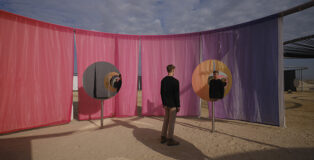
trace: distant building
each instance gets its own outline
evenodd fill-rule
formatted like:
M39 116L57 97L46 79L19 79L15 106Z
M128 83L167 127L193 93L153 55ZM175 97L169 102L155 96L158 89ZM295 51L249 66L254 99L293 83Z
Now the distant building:
M78 77L77 73L74 73L73 80L73 91L78 91Z
M308 69L307 67L285 67L284 74L284 91L297 91L297 89L299 86L302 92L303 90L303 78L302 71Z

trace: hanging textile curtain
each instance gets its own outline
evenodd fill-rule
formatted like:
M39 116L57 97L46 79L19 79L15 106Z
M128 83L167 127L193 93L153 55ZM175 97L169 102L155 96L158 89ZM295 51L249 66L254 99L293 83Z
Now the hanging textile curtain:
M224 62L229 68L233 77L232 86L229 94L222 100L215 102L215 116L220 118L234 119L276 125L283 125L283 119L282 112L284 112L283 106L282 79L283 74L282 67L282 57L280 48L280 28L278 23L281 23L276 16L272 16L266 18L235 26L202 33L202 50L204 61L208 59L215 59ZM209 107L209 114L211 117L211 107Z
M5 12L0 10L0 86L1 90L0 97L0 133L4 133L37 127L58 124L68 123L71 119L72 98L73 78L73 29L46 23Z
M168 75L166 69L167 65L172 64L177 67L175 69L174 77L179 80L181 109L177 116L196 116L200 115L200 108L199 104L200 100L197 95L193 92L192 85L192 75L194 68L200 63L200 35L196 33L194 34L175 35L159 36L142 36L141 41L142 71L142 114L148 116L159 116L164 115L160 93L160 87L162 78Z
M120 90L116 96L112 98L104 100L104 117L116 117L135 116L137 112L137 86L138 64L139 42L139 37L135 36L111 34L82 30L76 30L76 40L78 63L78 71L79 103L79 120L96 119L100 118L101 112L100 113L101 105L100 100L94 99L92 97L88 96L83 87L83 74L87 67L95 62L104 61L115 65L122 75L122 85Z

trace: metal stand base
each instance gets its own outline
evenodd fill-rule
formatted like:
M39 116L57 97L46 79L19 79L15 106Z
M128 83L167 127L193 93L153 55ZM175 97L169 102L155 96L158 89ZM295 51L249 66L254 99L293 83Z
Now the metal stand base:
M101 100L101 127L103 127L103 100Z
M215 114L214 107L214 101L212 101L212 132L216 131L215 130L215 115L214 112Z

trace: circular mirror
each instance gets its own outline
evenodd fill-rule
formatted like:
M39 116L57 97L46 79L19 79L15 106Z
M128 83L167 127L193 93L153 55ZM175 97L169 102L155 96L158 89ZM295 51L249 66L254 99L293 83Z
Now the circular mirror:
M119 91L122 85L122 77L119 71L113 64L106 62L97 62L93 64L92 64L84 71L83 76L83 87L86 93L90 96L97 99L107 99L112 97L116 95Z
M232 84L232 76L230 71L226 65L222 62L217 60L206 60L197 66L193 72L192 79L192 86L195 93L201 98L207 101L215 101L219 99L221 99L228 94L231 88ZM216 71L215 75L214 76L214 71ZM212 86L212 88L209 87Z

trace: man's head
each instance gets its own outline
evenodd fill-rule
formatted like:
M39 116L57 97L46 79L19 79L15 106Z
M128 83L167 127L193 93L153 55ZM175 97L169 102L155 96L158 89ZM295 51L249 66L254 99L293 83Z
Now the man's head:
M167 66L167 69L168 75L174 75L175 66L171 64Z
M216 70L214 71L213 72L214 79L218 79L219 71Z

